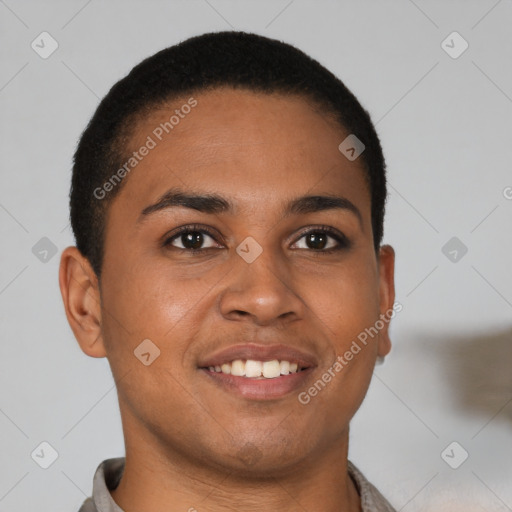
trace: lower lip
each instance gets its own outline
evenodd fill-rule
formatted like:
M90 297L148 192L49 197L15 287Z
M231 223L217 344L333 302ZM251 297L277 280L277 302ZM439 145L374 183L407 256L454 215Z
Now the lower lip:
M226 390L248 399L259 400L269 400L281 398L293 392L298 392L300 388L304 387L306 381L314 369L310 367L299 372L268 379L258 379L236 376L219 372L213 372L204 368L199 369L203 372L217 384Z

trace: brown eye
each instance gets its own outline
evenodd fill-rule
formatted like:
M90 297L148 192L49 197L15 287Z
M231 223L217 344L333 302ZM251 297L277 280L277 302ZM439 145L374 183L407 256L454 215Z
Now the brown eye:
M305 237L306 244L309 248L314 249L324 249L328 242L329 236L324 233L320 232L309 232Z
M199 232L188 232L180 235L178 239L182 243L183 248L190 249L200 249L204 241L204 237L203 233Z
M311 229L305 233L296 241L294 245L302 243L302 246L296 247L300 249L308 249L314 252L324 253L328 253L350 247L350 241L342 234L332 228L327 227Z
M171 247L184 251L197 252L217 247L219 247L213 236L205 228L197 229L189 227L183 227L181 230L165 240L164 246Z

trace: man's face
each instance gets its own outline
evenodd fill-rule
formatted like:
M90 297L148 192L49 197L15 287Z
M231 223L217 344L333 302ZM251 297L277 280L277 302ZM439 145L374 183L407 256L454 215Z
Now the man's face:
M101 282L101 338L116 380L127 443L150 444L198 463L256 472L280 472L320 456L347 434L348 424L367 392L377 354L385 355L390 348L385 328L374 338L305 405L297 398L324 375L364 329L373 325L392 303L392 256L376 257L373 245L370 198L360 158L350 162L337 148L348 134L301 98L222 89L193 95L198 104L159 142L153 131L189 98L155 110L138 124L129 151L139 149L150 135L157 144L130 173L109 210ZM219 373L204 367L221 350L247 344L249 359L256 358L250 348L280 344L304 353L307 371L263 380ZM153 207L170 190L180 188L186 194L223 196L235 209L211 213L183 206ZM304 196L339 196L357 208L305 208L286 213L289 203ZM143 340L150 340L161 352L147 367L133 353ZM278 354L260 359L299 359L299 355ZM176 230L188 226L182 237ZM235 357L227 353L226 365ZM243 349L235 358L245 359Z

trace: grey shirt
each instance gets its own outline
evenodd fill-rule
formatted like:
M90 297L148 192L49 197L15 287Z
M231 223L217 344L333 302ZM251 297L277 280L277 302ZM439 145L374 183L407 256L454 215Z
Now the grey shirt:
M119 483L124 469L125 457L106 459L98 467L95 473L93 481L93 490L92 497L86 499L79 511L80 512L124 512L114 501L109 491L115 489ZM356 467L351 461L348 461L348 472L355 484L361 498L362 512L397 512L381 494L365 477Z

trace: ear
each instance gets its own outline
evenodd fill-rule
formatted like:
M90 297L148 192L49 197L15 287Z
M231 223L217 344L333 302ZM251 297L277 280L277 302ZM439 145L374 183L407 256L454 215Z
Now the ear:
M395 264L395 253L393 248L388 245L383 245L379 250L379 257L378 261L379 269L380 310L380 317L384 322L384 327L379 331L378 356L383 357L389 353L391 349L391 341L389 335L390 312L393 312L393 306L395 299L394 270Z
M59 284L67 318L71 328L83 352L92 357L105 357L106 353L103 342L101 326L101 309L99 283L96 275L89 262L79 251L76 247L67 247L62 253L59 272Z

